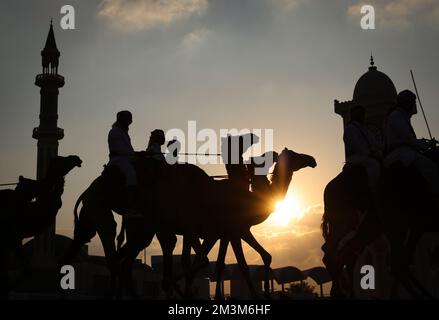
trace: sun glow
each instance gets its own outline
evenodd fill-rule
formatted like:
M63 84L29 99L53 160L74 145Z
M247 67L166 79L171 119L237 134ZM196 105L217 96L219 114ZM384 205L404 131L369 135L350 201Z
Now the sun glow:
M275 210L270 216L270 220L276 224L282 226L287 226L291 220L300 220L303 216L303 209L302 211L300 203L296 197L292 195L289 195L283 200L276 203Z

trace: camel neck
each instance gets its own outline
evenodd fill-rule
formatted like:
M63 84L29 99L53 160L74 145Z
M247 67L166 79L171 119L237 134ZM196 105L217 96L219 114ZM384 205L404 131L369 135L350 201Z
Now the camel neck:
M272 180L270 187L271 194L274 199L272 200L280 200L284 198L288 190L293 174L293 170L287 167L281 163L277 163L274 169Z
M259 201L258 209L259 213L254 216L259 221L254 221L254 225L260 223L267 219L272 212L274 212L276 203L284 198L288 190L289 185L292 179L293 171L285 167L278 163L275 167L271 184L265 175L259 177L255 176L252 182L253 193Z
M64 181L65 183L64 177L49 177L45 179L44 179L42 183L42 189L41 196L45 195L53 197L53 196L57 196L59 194L57 193L62 194L64 186Z

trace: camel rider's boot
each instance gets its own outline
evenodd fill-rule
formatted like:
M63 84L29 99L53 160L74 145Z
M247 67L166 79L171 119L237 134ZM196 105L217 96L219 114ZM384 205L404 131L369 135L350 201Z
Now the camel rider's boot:
M139 198L137 186L127 186L125 189L126 209L125 218L130 219L134 219L141 218L144 216L139 212L138 208L139 202Z

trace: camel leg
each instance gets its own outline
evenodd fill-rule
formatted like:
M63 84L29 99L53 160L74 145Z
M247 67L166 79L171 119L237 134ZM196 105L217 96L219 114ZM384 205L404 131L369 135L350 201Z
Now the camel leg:
M74 225L74 235L73 240L70 244L67 250L63 255L59 261L60 267L71 263L77 255L83 246L91 240L96 234L96 226L87 218L91 212L89 210L87 206L83 206L81 209L78 222Z
M121 230L118 236L117 237L117 248L116 246L117 252L121 248L125 240L125 221L124 217L122 217L121 228Z
M272 261L272 257L258 242L254 237L249 229L242 235L242 239L248 243L251 247L259 253L263 261L264 265L264 294L267 298L271 297L270 292L270 286L269 282L270 272L270 266Z
M191 268L191 276L194 277L198 271L207 266L209 262L207 256L217 241L219 239L215 237L211 238L205 238L201 247L195 258L195 260Z
M329 273L332 280L331 290L330 291L330 295L332 299L337 299L344 298L340 286L340 278L337 266L334 260L334 254L333 254L335 250L333 245L331 245L331 241L327 238L324 244L321 248L324 253L322 260L326 268Z
M397 277L405 288L415 299L420 297L415 288L417 287L424 295L429 296L429 293L424 288L412 275L410 266L413 262L415 249L421 235L420 233L411 230L407 227L399 230L393 234L394 238L391 242L392 246L392 256L394 256L392 269L396 271ZM404 245L403 239L408 238Z
M187 298L192 298L192 280L190 276L191 258L191 252L192 244L191 246L192 238L192 237L184 235L183 238L182 259L182 263L183 271L185 275L185 284L184 297Z
M172 256L173 258L173 253L176 243L176 237L174 234L162 232L158 232L157 235L158 240L159 240L163 255L163 271L162 288L168 298L171 298L173 295L173 287L175 284L172 276L173 272L173 261ZM176 290L179 291L179 289Z
M191 245L197 255L200 253L201 253L202 247L202 245L199 239L200 238L193 238L192 241Z
M66 251L61 257L58 262L58 271L59 279L58 283L61 283L60 282L62 275L60 272L61 268L65 265L71 265L75 258L76 257L83 246L90 241L93 236L89 239L90 238L81 238L76 236L76 229L75 231L75 235L72 241L69 245ZM63 290L59 285L58 287L58 294L60 299L64 299L66 292L67 291Z
M224 293L222 285L222 276L225 266L225 259L229 242L229 240L224 238L222 238L220 242L220 247L218 253L216 264L216 281L215 296L215 300L224 300Z
M197 241L199 245L200 244L199 239L193 239L192 244L196 253L196 257L192 267L193 272L195 272L208 265L209 263L207 256L219 238L205 238L203 242L198 248Z
M420 230L416 230L410 229L409 234L406 246L406 250L408 257L407 256L408 262L409 266L410 265L414 263L414 256L416 248L422 235L422 233L418 231ZM410 280L417 289L426 297L430 299L433 299L433 297L429 291L420 283L414 274L410 270L409 278Z
M18 241L14 247L14 252L18 260L22 265L25 271L26 272L30 272L31 266L30 261L23 251L23 246L21 242L22 241Z
M116 293L119 299L125 288L127 288L129 293L133 298L137 298L137 294L133 286L132 279L132 267L135 260L138 254L146 247L150 244L154 236L154 233L149 233L145 236L144 247L139 244L132 244L128 241L120 250L118 253L118 260L117 260L120 264L119 270L121 279L120 287L118 289Z
M210 241L208 241L208 246L203 247L202 243L201 243L199 238L194 238L192 239L192 243L191 245L194 250L196 254L195 262L193 263L195 264L199 263L201 268L204 266L208 266L209 262L209 260L207 257L207 255L211 250L215 243L216 243L217 239ZM204 251L204 256L203 254Z
M209 260L207 257L207 255L211 250L215 243L216 243L217 239L207 240L202 244L201 244L199 239L194 236L185 236L184 239L186 239L186 248L183 248L184 251L183 256L186 256L186 260L189 265L189 268L185 267L186 283L186 293L185 293L187 297L192 297L192 286L193 282L196 272L203 268L209 264ZM190 249L193 248L196 253L195 261L191 265L190 254Z
M196 255L200 255L202 252L202 246L199 240L188 235L184 235L183 237L182 260L181 260L183 268L183 270L181 273L174 276L174 282L178 281L184 277L186 277L189 272L191 272L192 262L190 258L191 250L193 248L196 254Z
M208 254L211 250L217 241L219 239L215 237L213 238L205 238L201 246L199 247L196 245L197 239L195 239L191 242L193 247L195 242L195 247L197 247L196 251L196 255L195 259L190 268L191 277L194 278L195 274L201 269L207 265L209 261L207 257ZM187 274L184 272L174 277L174 282L178 281Z
M391 290L391 298L394 299L398 299L398 294L399 284L401 284L404 289L415 299L419 298L418 294L417 293L410 280L410 274L407 273L401 270L396 270L392 268L392 272L395 278Z
M412 283L414 287L420 291L423 296L431 300L433 297L429 291L421 284L413 273L410 267L414 262L414 256L416 248L422 235L421 231L413 229L409 230L408 238L406 242L406 247L405 251L408 271L408 280Z
M115 291L118 271L116 259L116 248L115 244L116 230L116 224L111 214L111 221L106 221L110 223L108 223L99 227L97 231L99 237L101 241L106 259L107 265L110 271L110 292L112 297Z
M346 291L350 298L355 298L354 281L354 273L355 265L357 260L357 256L356 255L352 255L346 262Z
M90 212L87 206L83 206L81 209L78 222L74 225L74 234L72 242L69 245L67 249L58 261L58 269L60 270L62 266L67 265L71 265L75 258L78 254L82 247L92 239L96 234L96 228L94 224L88 218ZM63 298L65 294L65 290L59 287L58 292L60 297Z
M192 294L192 284L196 274L199 270L208 265L209 261L207 255L210 251L216 242L218 238L207 239L201 244L198 237L197 239L195 236L186 234L183 238L183 249L182 256L183 270L184 271L172 278L172 282L176 290L181 297L191 298ZM181 278L185 278L185 291L183 295L177 283ZM190 258L191 248L193 248L196 253L196 256L192 264Z
M239 266L243 275L243 276L246 281L252 297L254 299L258 299L259 297L250 278L249 269L243 252L242 245L240 238L233 238L231 241L232 247Z
M145 247L149 246L154 237L155 233L146 220L140 219L135 219L135 221L127 220L126 223L126 231L127 241L120 249L117 254L117 260L120 266L122 280L122 284L117 293L118 297L123 291L127 287L132 297L137 297L132 282L132 266L137 256Z
M422 233L417 230L410 229L409 232L408 238L406 244L406 248L408 263L411 264L414 262L414 256L416 248L422 235Z
M18 286L23 282L25 281L31 276L32 272L31 263L28 257L25 255L21 241L17 241L14 245L13 248L13 252L22 266L23 270L16 281L11 285L11 288Z
M408 265L408 261L406 252L404 252L405 248L403 239L405 238L405 233L401 230L396 230L397 232L386 234L389 240L391 245L391 271L394 276L396 281L394 283L391 290L392 298L395 298L397 294L398 282L403 286L412 297L417 298L418 296L414 288L409 279L410 273Z

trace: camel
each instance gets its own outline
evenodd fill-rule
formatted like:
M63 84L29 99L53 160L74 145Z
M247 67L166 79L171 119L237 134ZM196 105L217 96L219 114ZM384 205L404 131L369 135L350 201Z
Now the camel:
M142 197L141 210L145 215L145 219L123 219L123 224L126 228L127 242L120 251L119 258L125 262L126 270L130 270L130 263L152 240L156 234L162 248L164 259L164 278L162 286L169 295L174 281L172 277L172 254L176 241L176 234L183 235L183 264L187 266L191 246L195 249L201 261L205 261L208 252L218 239L223 239L219 263L223 262L228 242L232 243L237 257L244 269L245 261L242 251L240 239L245 240L261 254L268 271L271 261L271 256L259 245L250 232L250 226L263 222L274 209L274 201L282 199L288 188L293 172L308 166L315 167L317 162L311 157L285 149L282 158L282 165L276 169L270 188L258 190L241 195L227 183L213 181L201 168L188 164L180 164L169 166L152 159L143 159L137 167ZM116 272L115 243L116 225L111 213L112 210L123 215L123 208L117 195L121 191L120 174L116 168L107 167L104 171L79 198L75 206L75 225L74 240L61 262L66 263L72 260L82 246L98 233L100 237L111 273L113 288ZM76 211L81 201L83 205L78 218ZM202 248L197 244L200 237L205 239ZM268 274L267 270L267 289L268 291ZM235 216L242 219L236 221Z
M323 232L326 242L323 246L325 253L324 261L333 279L333 287L330 294L336 297L342 296L339 287L342 269L345 264L349 273L362 249L383 233L391 245L391 272L395 279L391 294L396 297L398 285L402 284L411 295L417 297L430 295L411 273L409 269L418 241L424 232L439 232L439 220L436 213L438 210L437 205L427 188L426 183L413 167L406 168L399 164L383 171L379 187L379 197L376 209L367 211L361 223L357 220L353 223L349 220L359 210L364 212L366 207L364 206L367 193L361 195L361 191L351 189L352 194L347 193L347 191L339 188L338 193L330 192L330 183L325 191L325 213L323 219ZM427 154L439 164L437 149L433 149ZM352 236L341 245L341 241L350 232ZM346 203L350 203L346 211L340 206ZM363 200L358 202L352 201L356 197ZM348 274L348 281L352 281L352 274ZM358 185L366 185L364 181Z
M271 183L261 184L260 189L256 188L251 192L240 192L226 183L215 182L201 169L192 165L181 165L171 166L167 172L166 179L159 179L154 185L155 194L154 199L155 210L142 223L126 220L127 241L120 251L120 258L128 264L127 270L138 253L150 244L156 233L162 248L164 260L164 283L172 284L172 254L175 244L174 238L176 234L181 235L188 239L188 243L193 243L194 239L200 238L204 239L201 251L197 256L201 262L207 255L212 246L218 239L222 240L218 262L220 274L228 241L232 244L235 255L248 284L251 284L246 263L241 244L241 239L246 241L262 255L266 269L266 282L265 289L268 290L268 274L271 257L256 241L250 231L251 226L259 224L266 220L273 211L275 203L284 198L292 178L293 172L309 166L313 168L317 165L315 159L311 156L294 152L285 148L279 156L273 175ZM186 256L189 250L185 250Z
M36 197L40 190L40 182L32 179L24 178L23 176L19 176L19 182L14 190L10 189L6 189L0 190L0 199L4 213L1 219L5 219L7 215L11 214L11 212L15 210L18 205L29 202Z
M10 252L14 249L23 264L28 268L28 264L21 252L23 239L39 235L52 225L57 214L62 204L61 198L64 188L64 178L75 166L80 167L82 162L79 157L74 156L63 157L59 156L51 159L47 173L46 178L40 181L21 178L12 198L12 202L8 208L8 214L2 216L2 231L0 235L0 265L3 281L7 281L7 259ZM30 201L35 197L36 201ZM1 286L6 290L7 286ZM7 291L2 293L7 294Z
M216 264L216 276L215 299L218 300L223 300L224 296L223 289L221 285L222 281L222 276L225 266L225 259L229 242L235 248L234 251L236 256L241 256L242 249L241 240L243 240L249 244L256 252L258 252L264 264L264 295L269 298L269 274L272 257L257 241L249 229L247 231L240 235L240 239L235 238L232 243L231 239L224 237L220 239L220 244ZM256 158L251 158L247 168L250 178L253 193L254 191L262 194L267 191L270 182L267 175L270 168L266 166L267 161L272 161L277 162L278 156L277 152L271 151L264 154ZM255 297L257 296L256 291L252 283L244 272L245 279L251 294ZM255 167L259 167L260 172L256 176L255 171ZM211 251L211 247L206 250ZM245 259L243 262L245 267Z
M111 285L112 290L111 295L115 293L119 296L121 290L115 292L119 271L119 265L116 256L116 249L115 242L117 225L113 216L113 212L124 216L126 204L123 198L123 187L126 179L116 166L104 166L104 170L79 197L76 202L74 209L74 237L69 247L59 262L60 265L70 264L74 259L82 247L87 243L97 234L101 241L106 259L107 265L110 271ZM164 167L160 162L150 158L140 158L137 162L137 169L140 182L139 187L144 195L142 203L139 208L145 216L150 214L153 208L146 203L152 198L148 194L152 194L151 181L161 178ZM124 240L124 231L126 223L124 218L122 221L121 233L118 238L119 248ZM175 245L176 237L164 238L158 235L159 241L167 241ZM143 222L144 219L136 219L136 223ZM193 248L198 249L197 243L194 243ZM81 210L78 215L78 208L82 204ZM162 245L166 248L170 245Z

